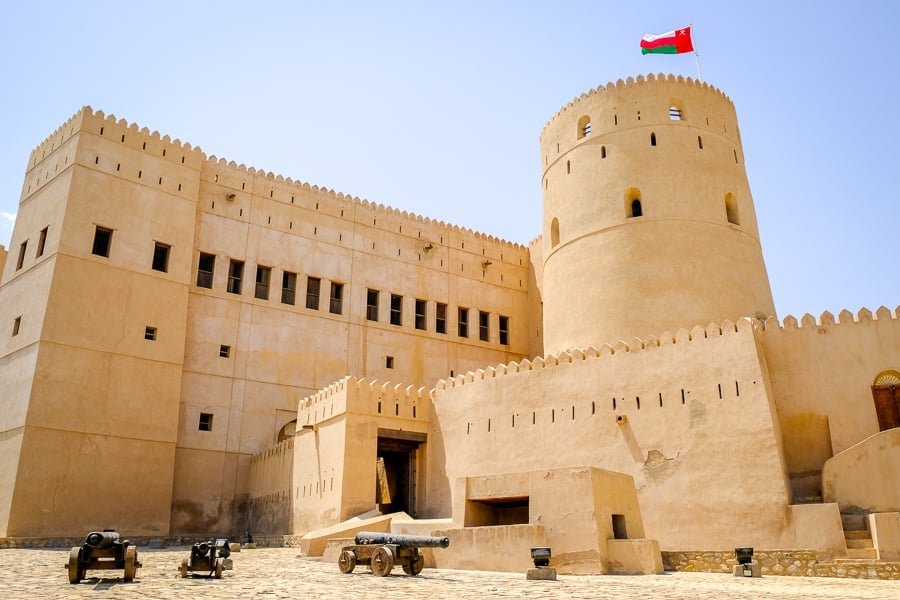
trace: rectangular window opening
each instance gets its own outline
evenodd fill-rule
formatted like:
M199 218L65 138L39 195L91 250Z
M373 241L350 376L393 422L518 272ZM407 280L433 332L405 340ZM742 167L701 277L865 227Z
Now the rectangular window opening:
M26 240L20 244L19 254L18 254L16 270L20 270L23 266L24 262L25 254L26 253L28 240Z
M415 299L415 328L419 330L426 330L426 319L427 303L425 300Z
M215 263L215 255L201 252L199 256L196 286L209 289L212 288Z
M490 340L489 329L489 312L479 311L479 340L487 342Z
M366 319L370 321L378 321L378 314L379 294L379 290L368 289L367 292Z
M223 358L229 358L230 354L230 346L228 345L220 345L219 356Z
M500 315L499 318L499 341L501 345L509 345L509 317Z
M214 415L209 413L200 413L199 423L198 426L198 430L203 431L211 431L212 427L213 419Z
M335 282L331 282L330 297L330 305L329 309L330 313L339 315L342 314L342 305L344 284Z
M171 246L160 242L155 242L152 264L152 269L157 271L166 272L168 271L168 265L170 250Z
M283 304L294 305L295 301L296 288L297 274L292 272L284 271L283 273L281 301Z
M624 515L618 514L612 514L611 517L614 539L628 539L627 535L626 524Z
M393 369L394 367L394 357L392 356L386 356L385 361L385 365L387 369Z
M92 254L99 256L108 258L110 253L111 239L114 231L100 226L96 226L95 231L92 248Z
M271 274L271 269L270 267L258 265L256 273L255 291L254 292L255 298L264 300L268 300L269 296L269 289Z
M447 330L446 326L447 314L447 305L443 303L436 303L435 330L437 333L446 334Z
M468 338L468 316L469 308L458 307L458 337Z
M41 256L44 254L46 241L47 236L49 227L46 227L40 231L39 239L36 254L36 258Z
M319 299L321 282L321 278L311 277L307 277L306 309L319 310Z
M244 263L245 262L232 259L230 259L227 288L227 292L234 294L241 294Z
M390 307L390 324L399 326L402 325L402 296L394 294L391 294Z
M147 326L145 328L144 340L155 341L157 338L157 327Z
M21 323L22 318L21 316L17 316L14 320L12 331L12 336L16 336L19 334Z

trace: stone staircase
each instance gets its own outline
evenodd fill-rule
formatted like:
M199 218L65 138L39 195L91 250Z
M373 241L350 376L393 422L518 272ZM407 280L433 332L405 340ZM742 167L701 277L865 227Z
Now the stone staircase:
M877 560L877 555L869 529L867 515L860 513L842 512L841 517L848 554L846 559L836 559L835 562L842 561L851 561L863 559L868 560Z

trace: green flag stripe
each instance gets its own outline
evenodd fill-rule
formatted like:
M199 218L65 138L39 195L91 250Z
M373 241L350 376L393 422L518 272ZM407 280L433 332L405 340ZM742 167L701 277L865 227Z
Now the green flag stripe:
M641 48L643 54L653 53L672 54L677 54L678 52L676 45L667 45L665 46L659 46L655 48Z

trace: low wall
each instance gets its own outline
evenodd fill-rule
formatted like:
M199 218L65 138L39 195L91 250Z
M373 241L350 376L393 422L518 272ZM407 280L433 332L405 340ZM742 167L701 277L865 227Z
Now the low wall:
M900 580L900 562L864 561L822 561L824 557L812 550L755 550L753 559L761 564L762 575L810 576L894 580ZM731 573L733 567L737 562L733 552L721 551L662 551L663 567L668 571Z
M291 522L292 500L291 495L293 470L294 438L290 438L263 450L251 457L249 472L249 497L248 520L251 533L274 535L286 534L291 531Z

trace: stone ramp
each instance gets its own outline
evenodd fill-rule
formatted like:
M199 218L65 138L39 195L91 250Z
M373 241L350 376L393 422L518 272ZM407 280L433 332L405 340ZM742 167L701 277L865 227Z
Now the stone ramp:
M391 521L412 521L411 517L402 511L385 515L369 512L332 526L312 531L302 536L300 545L302 553L307 556L322 556L329 540L335 538L352 538L360 531L391 532Z

